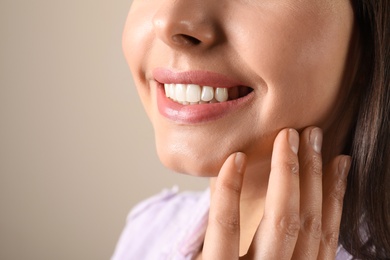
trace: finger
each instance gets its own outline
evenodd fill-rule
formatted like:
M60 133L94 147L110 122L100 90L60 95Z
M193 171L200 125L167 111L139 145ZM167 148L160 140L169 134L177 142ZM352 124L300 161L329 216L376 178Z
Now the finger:
M295 249L294 250L293 259L316 259L318 254L322 230L321 232L322 209L322 159L321 155L322 137L323 137L321 129L314 127L309 127L302 132L300 140L299 158L300 172L300 215L301 227Z
M343 200L346 188L347 178L351 162L351 157L343 155L335 158L326 170L324 175L323 190L323 207L322 230L322 236L318 259L335 259L338 243L340 224L342 214Z
M223 165L216 181L216 185L212 196L209 215L209 220L205 238L203 250L202 254L204 259L232 259L237 260L239 256L239 246L240 226L239 217L240 213L239 208L240 196L246 164L246 156L242 153L237 153L230 156Z
M295 129L284 129L277 136L274 143L274 149L272 155L271 170L266 198L264 215L255 236L254 243L252 243L249 253L254 259L291 259L300 228L299 213L299 167L297 154L299 146L299 136Z

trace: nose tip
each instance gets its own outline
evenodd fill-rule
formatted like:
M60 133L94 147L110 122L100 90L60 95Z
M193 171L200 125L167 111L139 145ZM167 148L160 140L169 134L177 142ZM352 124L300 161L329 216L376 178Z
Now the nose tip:
M210 14L210 8L208 11L200 10L201 5L197 4L195 9L191 7L190 2L185 1L186 4L182 3L183 1L176 1L175 3L165 7L160 8L153 18L153 24L156 36L168 45L175 48L183 47L196 46L210 47L218 41L219 34L216 23Z

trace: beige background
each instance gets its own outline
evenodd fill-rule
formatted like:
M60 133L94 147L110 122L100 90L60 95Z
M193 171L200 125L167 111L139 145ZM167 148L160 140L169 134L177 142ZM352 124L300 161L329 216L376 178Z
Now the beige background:
M164 187L170 187L177 183L183 189L201 189L207 185L207 181L175 174L162 168L155 154L152 129L137 97L127 66L121 52L121 32L131 1L127 0L0 0L0 259L9 260L27 259L31 260L108 259L111 255L124 223L127 212L136 202L158 192Z

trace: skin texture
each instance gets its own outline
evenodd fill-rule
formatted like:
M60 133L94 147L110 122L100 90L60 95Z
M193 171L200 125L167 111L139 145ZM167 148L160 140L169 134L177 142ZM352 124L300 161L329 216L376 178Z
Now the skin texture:
M323 236L334 238L338 231L343 191L336 202L325 203L340 179L333 176L349 167L348 159L341 156L334 158L339 152L347 128L335 129L340 122L340 107L344 101L344 96L348 88L346 76L351 69L347 66L350 44L352 40L354 27L353 10L348 0L269 0L259 1L243 0L239 1L223 0L214 1L188 0L134 0L123 32L123 50L133 75L142 102L155 130L156 146L160 159L164 165L178 172L201 176L220 177L211 179L212 199L209 226L204 246L205 259L237 259L238 255L246 253L254 258L265 255L271 259L290 259L293 254L299 260L310 249L310 256L333 255L336 247L321 243ZM197 70L216 72L233 78L253 88L252 97L246 104L216 120L190 124L175 121L162 116L157 107L157 84L152 71L157 68L164 68L178 72ZM300 220L311 219L317 236L313 238L300 229ZM315 150L313 146L307 145L312 128L306 128L313 125L319 126L313 135L322 140ZM286 238L286 228L279 232L278 225L285 220L285 215L296 226ZM245 168L245 178L232 162L237 152L242 152L243 160L241 167ZM291 135L302 144L298 155L289 148L288 141ZM322 180L322 163L331 165L326 182ZM223 208L223 200L230 197L237 202ZM335 213L324 219L322 213L322 207ZM234 182L233 190L225 179ZM226 227L217 223L231 223ZM321 222L329 225L321 228ZM227 248L235 248L233 253Z
M321 146L321 132L319 128L309 127L298 138L298 133L292 129L283 129L275 139L272 161L272 165L265 205L264 214L248 253L241 259L334 259L337 247L338 232L342 211L342 201L346 186L346 181L351 159L347 156L339 156L332 160L323 175L321 155L317 148ZM216 182L211 202L208 226L203 251L197 259L238 259L239 255L240 223L240 212L239 207L246 162L246 156L240 152L229 157L222 168ZM300 153L298 157L296 153L298 146Z

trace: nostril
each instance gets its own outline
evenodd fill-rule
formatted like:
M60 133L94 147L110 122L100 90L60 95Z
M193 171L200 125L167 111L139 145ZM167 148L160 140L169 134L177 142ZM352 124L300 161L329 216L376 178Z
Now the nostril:
M201 43L202 42L198 39L189 35L183 34L177 34L172 36L172 41L179 44L192 45L197 45Z

